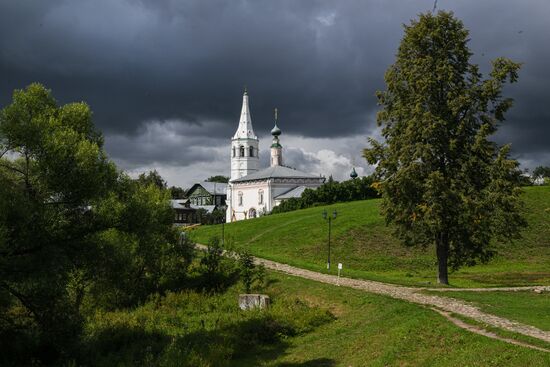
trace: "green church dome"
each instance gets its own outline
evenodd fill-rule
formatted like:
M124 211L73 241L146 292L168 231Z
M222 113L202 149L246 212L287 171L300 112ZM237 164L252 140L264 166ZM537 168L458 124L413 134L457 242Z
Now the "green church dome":
M353 180L354 179L358 177L358 175L354 167L353 168L351 174L350 172L350 176Z

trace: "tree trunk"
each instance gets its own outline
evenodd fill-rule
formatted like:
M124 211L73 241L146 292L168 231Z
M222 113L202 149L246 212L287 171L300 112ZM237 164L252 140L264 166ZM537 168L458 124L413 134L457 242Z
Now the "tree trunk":
M437 280L439 284L443 284L447 285L449 284L448 279L448 259L449 245L447 236L442 232L438 237L436 241L436 251L438 263L438 278Z

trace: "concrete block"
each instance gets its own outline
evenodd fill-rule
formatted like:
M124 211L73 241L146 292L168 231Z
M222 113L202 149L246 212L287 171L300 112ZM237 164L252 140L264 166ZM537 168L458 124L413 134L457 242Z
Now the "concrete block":
M260 294L239 294L239 307L243 310L248 310L257 308L264 309L269 308L270 304L270 297L266 295Z

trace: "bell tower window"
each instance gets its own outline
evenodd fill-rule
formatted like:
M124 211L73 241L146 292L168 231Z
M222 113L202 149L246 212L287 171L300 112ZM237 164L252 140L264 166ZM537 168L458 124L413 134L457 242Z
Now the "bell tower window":
M254 157L254 148L255 147L251 146L249 148L249 155L250 157Z
M232 157L235 157L236 153L235 147L233 147L232 150Z
M241 145L240 148L240 155L238 156L243 157L245 156L245 150L244 146Z

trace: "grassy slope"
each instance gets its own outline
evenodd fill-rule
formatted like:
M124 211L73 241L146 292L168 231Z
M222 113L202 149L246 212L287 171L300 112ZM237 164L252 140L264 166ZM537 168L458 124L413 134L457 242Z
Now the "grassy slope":
M312 332L289 340L285 352L264 365L271 366L391 366L396 365L419 366L482 366L547 365L550 361L549 353L532 351L522 347L517 347L468 332L456 327L434 312L405 302L350 289L334 287L284 275L275 275L283 282L272 285L267 291L276 300L289 294L295 295L306 300L312 305L327 308L338 317L335 321L321 326ZM255 361L237 361L234 366L256 366Z
M379 214L379 200L368 200L308 209L264 217L225 225L226 242L247 248L255 255L317 271L326 271L327 241L327 226L321 216L323 210L338 210L338 218L333 222L332 263L343 263L345 276L364 278L411 285L433 284L436 275L434 249L404 248L391 235L391 228L386 227L383 219ZM511 244L494 244L500 254L488 264L465 268L450 275L451 285L460 287L550 284L550 187L530 187L525 190L526 216L531 226L523 232L523 238ZM206 243L211 236L221 234L221 229L219 225L201 227L193 230L192 235L197 242ZM334 265L330 272L336 273Z
M236 302L239 286L234 286L223 294L209 296L204 294L187 292L170 295L167 299L157 298L138 308L98 314L88 327L92 353L91 360L94 365L143 365L160 366L183 365L202 366L348 366L381 366L396 365L419 366L547 366L550 362L550 354L512 345L473 334L456 327L433 311L404 302L345 288L341 288L270 272L268 286L262 292L272 296L274 320L288 319L294 324L307 326L296 336L288 336L254 345L240 342L255 332L264 337L263 328L274 328L260 313L239 311ZM327 310L336 317L316 322ZM305 302L310 308L292 306L295 299Z
M520 322L538 327L539 329L550 331L550 293L537 294L531 291L523 291L521 292L446 292L442 295L441 292L428 292L428 293L465 300L477 306L482 310L489 313Z

